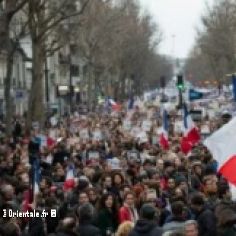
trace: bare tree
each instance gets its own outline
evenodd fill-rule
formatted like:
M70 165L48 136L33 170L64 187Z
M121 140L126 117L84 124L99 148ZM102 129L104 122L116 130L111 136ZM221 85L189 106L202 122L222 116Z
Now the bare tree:
M88 74L87 80L88 82L89 107L91 107L94 100L96 100L92 88L99 87L103 94L109 95L119 99L124 99L129 93L128 84L132 82L135 83L136 92L141 92L144 82L145 67L147 66L147 59L151 53L156 51L156 47L160 41L160 32L157 25L153 24L149 15L141 15L139 7L135 1L122 0L124 1L117 1L115 5L113 1L92 1L89 5L81 19L81 25L76 35L77 43L82 56L87 60Z
M202 28L198 31L199 35L194 48L198 48L198 54L193 50L188 61L188 69L192 68L196 74L196 69L194 69L194 63L196 68L197 64L202 69L199 69L197 77L201 79L210 79L217 80L220 84L225 77L225 74L231 73L235 72L236 66L236 57L235 59L236 51L236 2L232 0L217 0L213 6L207 6L206 12L202 17ZM204 66L203 61L205 64Z
M43 78L44 62L48 54L51 54L59 49L61 46L58 42L58 34L56 33L59 27L69 19L76 16L83 14L84 11L90 0L29 0L28 7L28 12L29 28L32 41L32 56L33 54L32 63L32 84L29 101L28 117L27 122L29 128L32 121L37 121L42 125L44 121L44 117L43 86Z
M6 60L6 75L4 79L4 91L5 105L6 115L5 113L6 121L6 129L7 135L11 135L11 125L13 113L13 103L11 95L12 74L13 66L13 62L14 56L16 51L19 46L18 42L20 38L24 33L24 28L18 32L13 32L11 26L12 21L19 11L22 10L27 3L28 0L10 0L4 1L2 0L0 3L2 6L2 10L0 14L0 37L1 53L5 54ZM14 33L13 37L11 37L11 33Z

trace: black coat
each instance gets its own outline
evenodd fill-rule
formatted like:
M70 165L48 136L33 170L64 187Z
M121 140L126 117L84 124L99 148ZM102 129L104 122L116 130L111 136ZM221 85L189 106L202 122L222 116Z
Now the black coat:
M98 228L93 225L89 223L83 223L85 224L80 224L78 228L78 231L77 231L79 234L79 236L100 236L102 235L100 230L98 229L100 228Z
M133 230L130 232L129 236L161 236L162 234L162 229L159 227L158 227L156 223L151 221L145 220L138 220L138 221L135 226Z
M216 218L213 211L209 209L203 209L196 217L197 223L198 221L199 231L199 235L204 236L215 236L216 234Z
M66 160L65 158L67 157L68 160L70 157L70 153L68 153L68 152L64 150L60 150L54 154L53 159L53 165L56 165L54 164L59 163L63 165Z
M42 218L30 218L29 223L29 229L28 236L34 236L38 235L43 236L45 235L44 230L44 226Z
M118 219L117 215L115 215L107 209L101 209L98 213L96 219L96 226L100 229L103 236L106 236L106 231L108 228L112 229L112 232L115 232L118 226Z
M56 233L55 236L78 236L78 234L72 232L60 231Z

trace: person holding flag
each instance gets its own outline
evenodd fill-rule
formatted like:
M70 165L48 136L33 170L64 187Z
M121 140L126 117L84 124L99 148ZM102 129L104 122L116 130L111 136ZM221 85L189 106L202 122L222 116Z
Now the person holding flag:
M163 113L163 118L161 131L159 143L163 150L168 150L169 148L168 133L168 115L166 110L164 108Z
M199 131L192 119L187 109L187 105L185 104L184 103L183 110L183 136L181 142L181 151L186 155L191 151L194 145L198 144L201 138L200 135Z
M74 168L74 165L72 164L70 164L67 169L66 178L65 183L64 181L63 187L65 191L68 191L74 188L75 186Z

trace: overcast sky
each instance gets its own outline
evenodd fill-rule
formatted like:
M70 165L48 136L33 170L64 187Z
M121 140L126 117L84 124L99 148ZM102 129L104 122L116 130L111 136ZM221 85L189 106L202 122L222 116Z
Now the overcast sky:
M170 54L176 57L181 58L185 58L188 54L192 46L193 46L196 34L196 29L200 24L200 20L201 16L205 9L206 2L211 3L215 0L140 0L143 7L149 11L161 28L163 33L163 41L160 46L160 52L164 54ZM175 34L175 41L173 38Z

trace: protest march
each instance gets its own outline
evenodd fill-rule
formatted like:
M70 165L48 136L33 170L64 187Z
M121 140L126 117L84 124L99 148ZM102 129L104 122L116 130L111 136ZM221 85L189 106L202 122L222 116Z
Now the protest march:
M102 236L115 235L119 236L130 235L175 235L198 236L235 235L236 211L235 199L236 171L236 147L235 143L236 119L230 106L230 100L226 98L218 98L214 100L194 102L183 105L182 109L178 109L171 103L160 103L157 99L150 102L138 98L119 104L110 99L100 113L91 113L81 114L77 112L70 116L60 117L53 115L48 119L46 129L41 130L36 123L28 133L24 127L24 118L16 117L13 126L12 137L4 136L4 124L1 125L0 151L1 155L0 163L1 207L0 235L61 235ZM200 114L195 111L202 109Z
M0 236L236 236L236 0L62 0L0 0L0 232Z

